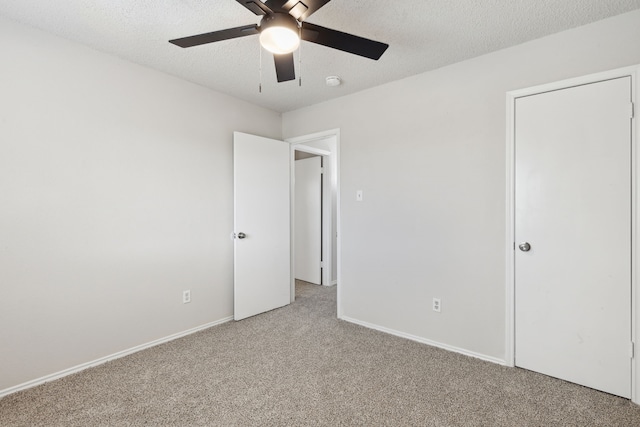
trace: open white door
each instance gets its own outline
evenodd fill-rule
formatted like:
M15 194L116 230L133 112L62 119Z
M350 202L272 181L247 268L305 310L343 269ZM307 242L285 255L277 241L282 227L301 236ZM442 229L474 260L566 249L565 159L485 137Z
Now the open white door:
M300 280L319 285L321 284L322 212L322 186L321 155L295 161L295 278Z
M290 254L290 147L286 142L235 132L234 134L234 319L239 320L290 304L291 263Z

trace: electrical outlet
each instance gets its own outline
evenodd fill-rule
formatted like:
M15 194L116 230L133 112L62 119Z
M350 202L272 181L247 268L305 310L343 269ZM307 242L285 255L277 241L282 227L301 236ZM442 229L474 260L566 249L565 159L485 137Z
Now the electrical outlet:
M438 312L438 313L441 312L441 300L438 298L433 298L433 302L432 305L433 311Z
M190 303L191 299L190 292L190 290L184 290L183 293L183 303Z

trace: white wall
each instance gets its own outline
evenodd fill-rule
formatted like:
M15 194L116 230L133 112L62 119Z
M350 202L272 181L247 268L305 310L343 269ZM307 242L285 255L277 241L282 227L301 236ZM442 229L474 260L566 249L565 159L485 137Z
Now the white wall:
M340 171L341 187L341 281L342 309L346 318L455 348L496 361L505 360L505 175L506 91L640 63L640 10L355 94L283 115L283 137L289 138L335 128L341 131ZM431 311L432 297L442 298L442 313ZM355 202L356 189L364 189L364 202Z
M231 232L233 228L232 179L232 131L240 131L275 138L281 138L281 115L0 18L0 299L0 392L22 383L176 333L233 315L233 269ZM183 289L191 289L192 303L181 304Z

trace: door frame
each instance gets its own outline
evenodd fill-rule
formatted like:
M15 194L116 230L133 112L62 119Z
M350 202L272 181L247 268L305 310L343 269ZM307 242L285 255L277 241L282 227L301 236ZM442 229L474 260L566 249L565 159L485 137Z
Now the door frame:
M335 168L336 180L336 222L334 225L330 215L323 215L323 230L332 230L333 225L337 235L336 249L337 307L337 317L341 318L342 314L341 301L341 267L340 188L340 129L333 129L326 131L285 139L291 146L291 162L292 174L294 173L295 159L294 150L302 151L320 155L329 160L332 168ZM333 254L332 245L326 243L331 241L331 236L327 239L323 235L323 258L324 262L322 284L333 285L331 279ZM295 300L295 262L294 257L295 219L293 210L295 205L293 181L292 179L291 192L292 201L291 226L291 256L292 260L291 301ZM307 145L331 137L335 137L335 152L312 147ZM330 192L331 186L324 185L332 179L324 175L323 180L324 190ZM323 193L323 201L328 200Z
M515 367L515 201L515 103L518 98L627 76L631 77L631 98L636 110L631 126L631 264L631 340L635 345L635 353L631 363L631 401L640 405L640 357L634 357L640 352L638 341L640 330L640 319L638 315L640 300L637 277L639 261L637 248L640 236L637 226L640 222L639 198L637 193L640 186L640 178L638 172L640 150L637 149L638 121L638 99L640 95L637 83L640 72L640 66L627 67L508 92L506 96L506 125L506 220L505 247L506 285L505 300L506 304L505 341L505 362L507 366Z

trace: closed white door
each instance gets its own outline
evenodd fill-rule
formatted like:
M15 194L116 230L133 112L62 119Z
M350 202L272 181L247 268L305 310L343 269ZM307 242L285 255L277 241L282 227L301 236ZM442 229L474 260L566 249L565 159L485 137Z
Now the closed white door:
M321 156L317 156L295 161L295 210L295 253L294 257L295 263L295 278L304 281L316 284L321 284L322 207L322 187Z
M631 149L631 78L625 77L520 98L516 100L515 117L515 360L517 366L628 398L631 392Z
M291 269L290 252L290 147L286 142L235 132L234 137L234 255L234 319L238 320L290 304Z

